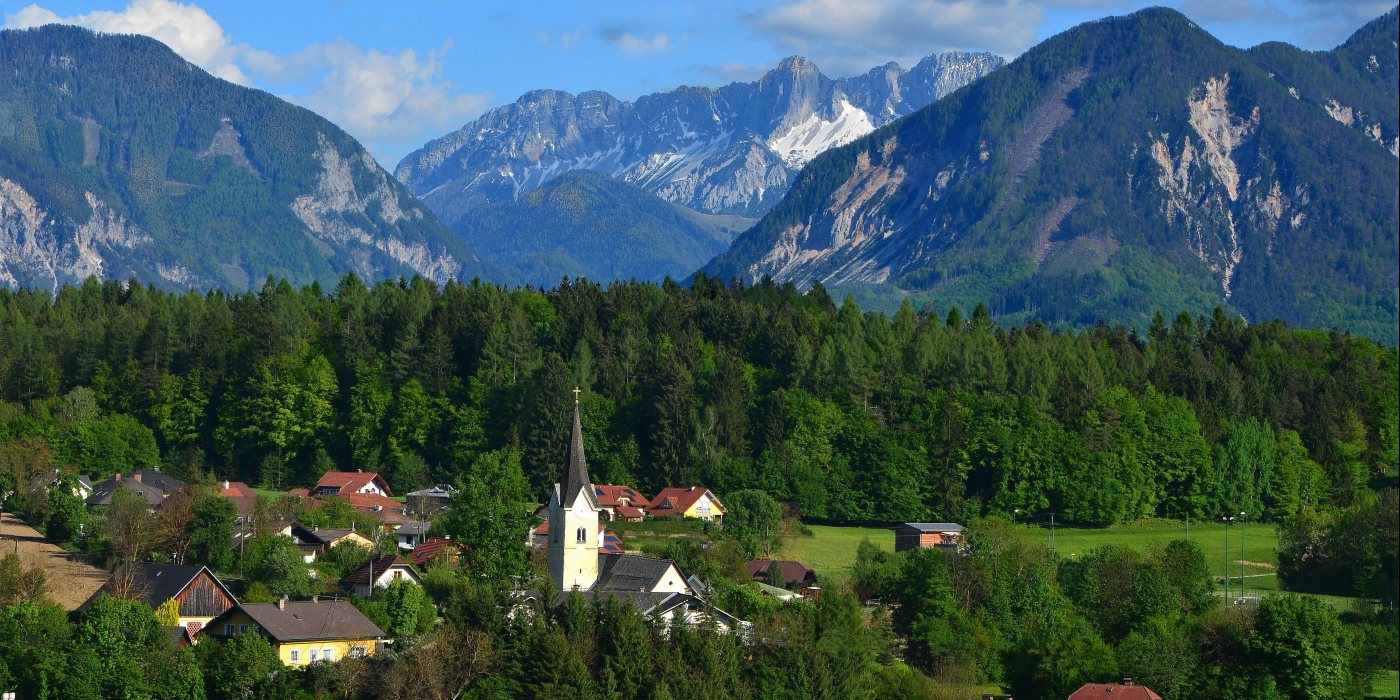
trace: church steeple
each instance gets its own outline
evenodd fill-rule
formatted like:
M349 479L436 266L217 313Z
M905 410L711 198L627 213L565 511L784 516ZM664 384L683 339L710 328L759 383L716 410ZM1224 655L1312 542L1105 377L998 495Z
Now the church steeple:
M582 436L580 413L577 398L578 389L575 389L576 401L573 412L572 432L567 450L563 473L560 483L560 496L563 503L572 504L581 490L591 504L596 508L596 500L588 473Z
M600 509L587 471L578 401L579 391L576 387L571 435L560 480L554 486L549 505L549 536L547 556L549 572L558 590L589 590L598 579L598 541Z

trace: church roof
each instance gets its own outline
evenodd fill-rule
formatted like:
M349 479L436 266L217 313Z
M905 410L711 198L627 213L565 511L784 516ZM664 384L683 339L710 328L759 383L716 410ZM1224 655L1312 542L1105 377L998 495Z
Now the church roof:
M652 591L675 564L670 560L627 554L600 554L598 579L591 590L598 591Z
M573 413L572 432L564 466L564 473L559 484L559 498L562 505L572 504L581 491L589 504L595 511L599 507L588 474L583 443L579 408L576 402Z

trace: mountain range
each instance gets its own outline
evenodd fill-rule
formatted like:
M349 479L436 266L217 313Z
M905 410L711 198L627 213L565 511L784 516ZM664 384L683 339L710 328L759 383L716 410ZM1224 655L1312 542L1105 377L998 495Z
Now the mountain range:
M848 142L928 104L1001 66L1004 59L988 53L947 52L928 56L908 71L893 62L852 78L828 79L811 61L794 55L756 81L717 88L685 87L624 102L600 90L573 94L554 90L535 90L511 104L491 110L454 132L434 140L402 159L394 174L449 225L455 225L476 208L494 202L510 201L567 171L583 169L606 173L669 201L703 213L757 217L777 203L795 175L810 159L828 148Z
M1243 51L1221 43L1175 10L1151 9L1085 24L1048 39L1005 67L929 106L810 161L779 204L702 270L708 276L849 287L870 298L917 299L966 307L985 301L1006 322L1029 319L1086 324L1107 320L1146 328L1155 309L1206 313L1218 305L1256 322L1276 318L1300 325L1338 327L1394 342L1397 335L1397 242L1400 177L1397 173L1397 18L1394 10L1369 24L1334 51L1311 53L1278 43Z
M476 254L376 162L354 139L325 119L268 94L216 79L151 38L123 35L100 35L78 28L54 25L0 33L0 178L0 285L51 288L88 278L131 278L172 288L248 288L270 274L301 282L332 280L350 271L368 279L417 274L437 280L470 277L489 271Z

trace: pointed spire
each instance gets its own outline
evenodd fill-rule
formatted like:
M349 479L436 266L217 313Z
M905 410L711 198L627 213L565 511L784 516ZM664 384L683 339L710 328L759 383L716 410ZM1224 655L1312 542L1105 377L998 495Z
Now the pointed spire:
M572 433L566 456L563 478L560 483L560 492L561 502L565 504L572 503L580 490L585 491L590 502L594 499L593 490L587 469L583 443L579 407L576 401L573 411Z

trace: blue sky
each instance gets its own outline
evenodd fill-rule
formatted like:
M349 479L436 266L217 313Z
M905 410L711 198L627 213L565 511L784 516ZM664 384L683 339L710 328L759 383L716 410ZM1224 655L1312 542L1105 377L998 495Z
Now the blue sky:
M860 73L893 59L907 67L926 54L948 49L987 50L1012 58L1037 42L1081 22L1160 3L1178 8L1220 39L1240 47L1278 39L1309 49L1328 49L1395 4L1393 0L967 0L801 0L632 2L619 0L493 3L441 0L370 1L366 0L197 0L41 0L33 2L0 1L0 15L8 28L62 21L103 31L146 34L165 42L190 61L226 79L266 90L323 114L361 140L387 169L425 141L453 130L490 107L508 103L529 89L604 90L625 99L686 84L714 86L756 78L786 55L805 54L833 77Z

